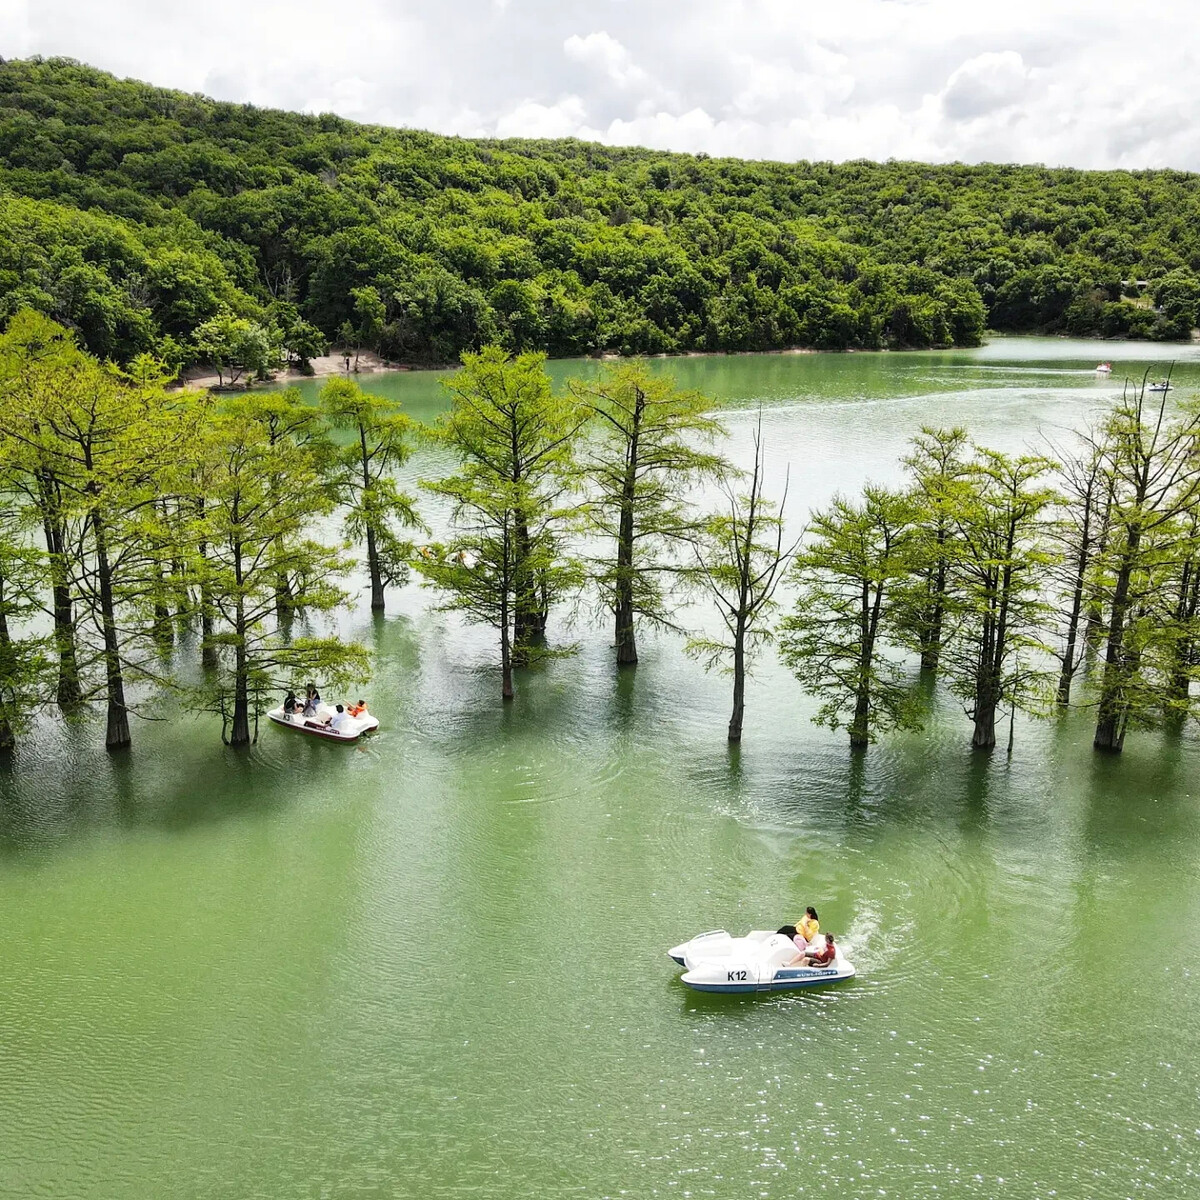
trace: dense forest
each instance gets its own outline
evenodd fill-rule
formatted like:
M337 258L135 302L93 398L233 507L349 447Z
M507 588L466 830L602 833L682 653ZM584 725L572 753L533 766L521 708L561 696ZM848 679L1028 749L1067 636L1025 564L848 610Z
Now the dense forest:
M0 62L0 320L30 306L70 328L92 354L124 363L147 351L174 367L205 361L234 377L261 372L282 356L302 364L332 343L411 362L448 362L487 344L559 355L761 350L795 345L834 349L977 344L985 329L1172 339L1189 337L1200 305L1200 177L1175 171L1093 172L1033 166L751 162L561 141L471 140L229 104L125 80L65 59Z

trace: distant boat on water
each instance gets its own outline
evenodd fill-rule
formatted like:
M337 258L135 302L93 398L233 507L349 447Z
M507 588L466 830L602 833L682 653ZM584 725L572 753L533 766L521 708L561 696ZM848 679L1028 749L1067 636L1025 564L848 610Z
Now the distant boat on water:
M1112 373L1112 367L1110 363L1104 362L1096 366L1095 373L1107 375Z

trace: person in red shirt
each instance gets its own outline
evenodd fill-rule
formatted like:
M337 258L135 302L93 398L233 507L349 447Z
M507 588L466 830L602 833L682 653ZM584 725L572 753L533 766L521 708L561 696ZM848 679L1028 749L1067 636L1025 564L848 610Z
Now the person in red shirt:
M829 966L835 957L836 951L833 934L825 933L825 946L818 948L809 947L809 952L803 961L805 965L822 967Z

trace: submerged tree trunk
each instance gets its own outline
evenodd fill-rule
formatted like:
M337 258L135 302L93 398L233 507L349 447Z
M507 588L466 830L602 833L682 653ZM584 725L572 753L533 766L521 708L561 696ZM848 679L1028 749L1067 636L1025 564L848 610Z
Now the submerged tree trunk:
M993 674L993 666L997 649L995 603L995 595L998 581L988 574L986 591L990 593L989 606L984 613L981 627L979 651L975 666L975 686L972 716L973 722L972 749L991 749L996 745L995 720L998 703L996 681Z
M988 618L988 629L985 635L985 649L981 657L975 697L972 745L974 749L992 750L997 742L995 729L997 714L1003 700L1005 691L1003 674L1007 635L1007 599L1010 582L1006 567L1003 596L997 616Z
M1061 707L1069 704L1073 677L1078 667L1077 651L1078 635L1082 614L1086 571L1088 564L1088 552L1085 544L1078 558L1070 612L1068 618L1066 639L1056 694L1056 701Z
M175 618L176 624L181 634L189 627L192 611L192 600L186 566L182 559L172 559L172 573L175 580Z
M92 511L91 518L95 547L106 677L107 715L105 747L110 751L127 748L131 743L131 738L124 689L119 637L116 624L115 607L105 525L98 511Z
M1079 531L1079 549L1076 559L1070 610L1068 619L1065 644L1055 701L1061 706L1069 705L1072 683L1082 657L1078 652L1079 632L1084 613L1084 599L1088 568L1092 562L1093 538L1092 532L1094 503L1093 498L1094 485L1090 480L1082 497L1083 503L1082 521Z
M246 626L243 603L239 596L236 606L234 627L236 638L234 680L234 705L229 744L233 746L250 745L248 683L248 666L246 648ZM240 556L236 556L235 568L240 588Z
M201 625L201 668L206 671L216 670L219 660L217 650L213 640L214 636L214 623L210 588L207 582L202 582L200 589ZM201 558L206 554L206 546L202 544L200 548Z
M1180 629L1189 631L1176 638L1172 648L1172 665L1167 686L1167 701L1172 715L1177 723L1186 718L1192 673L1196 663L1196 642L1191 633L1200 605L1200 571L1196 560L1188 560L1183 563L1175 614L1175 620Z
M870 742L869 732L870 712L870 689L864 682L860 682L856 695L855 709L853 718L848 730L851 749L860 750L866 749Z
M513 580L514 586L512 659L515 665L524 665L530 660L532 648L543 640L548 616L544 593L531 562L532 544L527 523L522 516L515 523L514 542L515 546Z
M377 613L385 610L385 586L378 547L378 541L373 520L368 516L366 527L367 560L371 590L371 610ZM358 429L360 436L360 459L364 504L371 485L370 470L370 455L367 443L365 427L360 423Z
M281 626L287 626L294 617L296 609L291 585L286 571L276 571L274 594L276 617ZM274 539L273 550L278 560L283 558L283 538L279 536Z
M997 708L997 702L993 691L989 689L980 693L976 700L972 741L972 748L989 750L994 748L996 744L995 724Z
M1010 513L1003 554L1003 570L990 569L988 577L989 609L984 618L977 672L972 745L974 749L992 750L996 744L995 728L997 712L1004 698L1005 687L1004 670L1008 647L1010 605L1014 584L1014 570L1012 563L1017 534L1017 518Z
M617 550L617 566L615 582L615 602L614 607L615 625L616 662L619 666L636 665L638 660L634 622L633 583L633 510L631 489L627 486L627 492L622 504Z
M946 530L939 527L937 538L938 554L936 571L934 576L933 601L928 624L921 649L920 668L922 672L932 673L936 672L939 664L945 613L945 597L947 582L947 568L945 556Z
M1003 661L1003 648L1002 639L995 616L990 614L985 618L980 657L977 668L976 685L974 701L972 749L992 750L996 744L995 724L1002 691L1000 673Z
M182 500L174 502L174 530L171 569L173 583L176 626L181 635L190 625L193 608L193 596L191 590L190 572L183 546L183 532L186 518Z
M371 590L371 610L376 613L385 610L385 590L374 527L369 523L366 528L366 535L367 557Z
M168 653L174 644L174 624L169 602L168 573L163 559L166 548L156 538L149 544L155 560L152 569L154 573L154 596L152 637L161 652ZM165 521L167 517L166 502L162 501L155 506L157 515Z
M509 631L509 609L506 589L501 601L501 619L500 623L501 643L502 689L502 700L507 703L514 699L514 692L512 672L512 656Z
M218 665L218 654L213 642L214 626L211 591L207 578L207 569L202 565L199 593L199 600L201 624L201 666L204 671L214 671ZM198 547L199 559L203 565L207 555L207 542L201 541ZM205 513L205 501L201 497L197 502L197 514L202 524Z
M38 478L43 526L51 581L53 634L58 661L56 700L62 712L69 714L78 710L82 703L82 689L79 676L69 570L65 553L66 533L64 524L59 516L54 482L47 472L40 472Z
M174 643L174 624L172 614L166 600L166 582L163 572L160 568L157 573L156 594L152 632L153 639L162 653L169 653Z
M234 746L250 745L248 685L245 648L240 642L235 651L235 672L234 703L229 745Z
M15 747L15 738L10 720L6 712L0 710L0 759L10 754ZM0 664L12 662L12 646L5 609L0 605Z
M861 641L858 680L856 691L854 716L848 729L850 747L855 750L864 750L870 745L870 727L872 696L871 687L874 653L874 648L882 612L883 590L882 582L877 583L872 600L870 582L864 579L861 584L860 632Z
M1098 707L1097 723L1093 743L1095 749L1111 753L1120 753L1123 747L1126 707L1125 687L1128 667L1124 644L1126 620L1132 575L1141 539L1141 527L1133 526L1129 530L1117 575L1106 647L1105 664Z
M735 633L733 660L733 707L728 729L728 742L740 742L742 735L745 701L745 628L744 621L739 619Z
M618 532L614 606L616 657L618 666L636 665L638 661L634 623L634 604L633 597L634 513L641 419L644 408L644 397L639 389L634 408L633 421L626 453L626 468L622 487L620 515ZM737 732L735 737L733 720L730 725L730 740L739 740L741 729L741 718L735 698L735 714L737 721Z
M1086 603L1085 646L1089 654L1093 652L1104 631L1104 615L1100 595L1093 587ZM1113 496L1110 488L1101 522L1096 536L1093 557L1099 559L1106 553L1110 532L1110 525Z

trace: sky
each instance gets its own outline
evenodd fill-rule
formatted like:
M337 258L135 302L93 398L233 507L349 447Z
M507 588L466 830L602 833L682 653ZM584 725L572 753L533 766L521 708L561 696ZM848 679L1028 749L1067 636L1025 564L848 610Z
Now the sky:
M577 137L616 144L780 160L849 158L1028 162L1098 168L1173 167L1200 171L1200 20L1185 0L717 0L191 0L0 0L0 56L67 55L124 76L235 101L471 136Z

